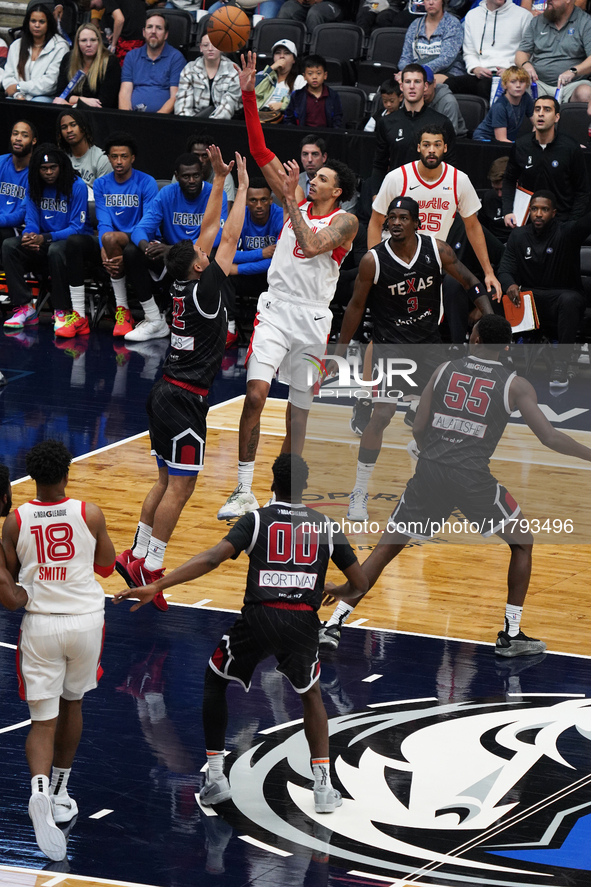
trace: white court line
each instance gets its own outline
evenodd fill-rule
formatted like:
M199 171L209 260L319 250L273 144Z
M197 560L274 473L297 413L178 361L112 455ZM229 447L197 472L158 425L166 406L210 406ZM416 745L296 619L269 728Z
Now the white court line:
M0 729L0 734L5 733L16 730L31 724L31 720L29 719L22 722L6 727Z
M398 879L392 879L392 877L381 876L376 874L359 871L351 870L346 873L351 876L356 876L362 878L366 878L370 880L379 881L385 882L393 887L397 884Z
M97 820L102 818L114 812L112 809L103 808L105 809L100 810L93 814L88 817L90 819Z
M362 680L362 682L372 683L382 678L383 676L384 675L376 674L372 674L374 675L370 675Z
M544 697L579 698L586 698L586 694L582 693L575 693L535 692L519 693L509 692L507 696L524 697Z
M207 604L212 602L212 599L203 599L191 605L190 606L194 608L201 608L205 606Z
M400 705L408 703L427 702L433 701L437 702L439 701L438 697L426 697L422 698L399 700L392 700L388 702L382 702L378 703L368 704L367 707L372 708L377 708L389 706L394 705Z
M239 835L239 839L254 846L282 857L289 857L294 854L280 849L267 844L249 836L243 835L245 836Z
M368 621L367 618L361 618L349 623L348 622L348 627L359 627Z
M109 885L118 885L118 887L155 887L155 885L144 884L137 882L130 882L113 879L100 878L93 876L76 875L71 873L66 873L67 880L97 883ZM0 865L0 871L11 873L31 874L37 876L45 874L40 868L34 868L15 866Z
M260 735L268 735L283 729L299 724L303 723L303 717L289 722L284 723L259 731Z
M3 647L16 650L17 649L17 645L12 644L3 642L0 642L0 646Z
M54 887L58 884L65 880L69 876L65 874L60 874L47 881L44 882L43 887Z
M209 816L218 816L214 809L210 806L206 806L202 804L199 797L199 793L195 793L195 798L197 803L204 815Z

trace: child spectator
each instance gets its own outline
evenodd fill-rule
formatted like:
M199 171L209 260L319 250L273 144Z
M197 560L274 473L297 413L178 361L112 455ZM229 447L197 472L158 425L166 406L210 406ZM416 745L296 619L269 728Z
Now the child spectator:
M516 140L522 123L525 117L533 117L534 103L532 98L526 91L530 84L530 76L523 67L511 66L503 71L501 78L501 83L504 93L491 107L486 117L473 133L473 140L487 141L492 140L511 143Z
M382 106L375 114L371 116L363 130L367 132L375 132L376 124L378 118L387 116L394 111L398 110L401 100L401 94L400 85L394 77L392 77L382 83L379 90Z
M283 39L276 42L272 47L273 63L265 67L263 71L257 74L255 90L260 116L262 122L278 122L282 119L283 114L289 103L291 93L296 89L305 88L305 80L297 71L297 48L291 40Z
M289 104L285 112L284 123L294 125L304 125L308 128L322 127L327 128L341 128L343 118L343 111L339 95L325 83L328 75L325 59L319 55L310 55L305 58L303 63L306 86L292 93Z

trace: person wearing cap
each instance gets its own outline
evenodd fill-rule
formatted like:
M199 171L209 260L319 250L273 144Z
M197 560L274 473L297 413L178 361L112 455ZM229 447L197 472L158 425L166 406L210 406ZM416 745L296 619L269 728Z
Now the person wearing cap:
M281 39L272 46L273 63L265 67L257 76L256 81L255 92L259 111L269 111L274 112L278 120L288 106L291 93L295 90L305 87L306 83L302 75L297 72L297 49L293 41L286 39Z
M210 117L214 119L231 119L242 106L240 87L237 73L232 62L212 44L208 35L204 32L200 42L201 57L189 62L181 72L174 108L175 115L184 116Z
M428 65L422 65L425 71L426 77L424 100L427 106L448 118L452 124L456 135L460 138L466 137L468 133L467 127L457 101L450 88L444 83L437 82L432 68Z

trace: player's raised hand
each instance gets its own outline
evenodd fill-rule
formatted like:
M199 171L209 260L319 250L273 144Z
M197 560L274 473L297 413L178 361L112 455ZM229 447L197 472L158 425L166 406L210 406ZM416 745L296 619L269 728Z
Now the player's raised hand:
M294 160L283 163L286 173L283 183L284 197L295 199L296 197L296 191L299 181L300 170L298 163Z
M254 91L256 74L256 54L249 51L245 59L244 55L241 55L242 70L236 63L234 66L238 73L241 91L245 92Z
M246 165L246 159L237 152L235 153L237 174L238 180L238 188L244 190L248 189L249 183L249 178Z
M114 604L118 604L124 600L138 598L139 600L131 607L130 612L134 612L146 604L151 602L155 596L160 590L157 585L154 583L149 585L140 587L130 588L116 594L112 599Z
M210 159L212 167L214 171L214 175L225 178L231 171L234 166L234 160L230 161L227 165L223 160L221 150L216 145L212 145L207 148L207 153Z

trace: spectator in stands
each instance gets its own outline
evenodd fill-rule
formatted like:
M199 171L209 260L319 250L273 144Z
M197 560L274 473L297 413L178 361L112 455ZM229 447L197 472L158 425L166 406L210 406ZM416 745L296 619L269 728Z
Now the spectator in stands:
M238 75L232 62L217 49L211 42L208 35L204 33L200 42L201 57L183 66L180 78L178 92L174 106L174 114L181 116L211 117L213 119L231 119L242 106L241 94Z
M110 54L104 45L100 31L94 23L87 23L78 28L72 50L64 56L61 62L57 85L58 96L54 99L54 103L94 107L117 108L121 77L121 68L116 58Z
M445 117L426 105L424 97L426 78L425 69L421 65L411 64L401 72L401 87L403 102L399 110L378 119L376 127L376 146L374 155L372 175L374 194L379 190L382 181L388 170L419 159L417 148L419 131L431 123L440 126L445 138L448 159L452 160L455 147L455 134L451 122Z
M462 24L456 17L445 10L445 0L424 0L426 15L416 19L409 27L405 39L403 50L398 65L401 70L411 63L429 65L439 83L444 81L446 76L456 76L466 73L462 57L462 48L464 33Z
M0 156L0 248L5 239L14 237L22 227L25 219L26 203L26 190L28 182L28 171L31 154L37 142L37 131L33 124L26 120L16 121L12 129L10 140L11 152Z
M464 24L463 58L468 74L448 78L447 83L453 93L479 95L489 101L491 92L492 79L495 74L502 75L504 69L514 64L516 51L532 18L531 12L509 0L480 0L479 4L467 13Z
M355 19L356 23L363 29L365 34L369 36L374 29L384 27L391 26L392 21L402 10L404 4L402 0L363 0L360 6Z
M143 33L146 42L143 47L132 50L126 55L123 65L119 98L119 108L123 110L138 110L166 114L172 114L178 89L180 75L186 63L183 55L176 49L167 43L168 31L168 24L161 12L153 11L147 14Z
M376 127L377 120L381 117L386 117L394 111L398 110L402 97L400 86L395 77L392 77L382 83L379 89L381 100L381 108L374 114L370 118L364 127L364 131L369 132L374 132Z
M24 19L20 38L14 41L10 47L4 72L3 86L7 97L16 99L51 102L55 96L61 60L68 50L68 45L58 33L56 23L50 9L42 4L35 4L28 9Z
M92 129L86 116L75 108L60 113L57 119L56 128L56 139L58 146L68 154L73 167L85 182L91 191L95 180L111 171L111 165L103 150L94 144Z
M73 233L91 234L92 230L87 222L88 188L76 173L66 153L52 145L42 145L33 152L29 167L29 195L27 201L24 232L22 236L5 240L2 246L2 259L11 301L14 311L4 324L6 329L16 330L39 321L23 274L28 271L42 271L50 274L52 301L55 311L64 308L69 300L66 267L66 240Z
M277 15L277 19L287 19L300 21L306 24L307 30L311 34L316 26L320 24L342 21L344 17L342 6L342 0L285 0L282 5Z
M559 344L573 344L582 321L585 305L580 269L580 248L591 232L591 213L574 221L560 222L557 217L555 196L551 191L539 190L533 194L530 206L531 223L511 232L499 269L499 278L505 293L514 300L519 298L520 290L533 292L541 329L553 338L557 336ZM553 369L550 384L553 388L568 386L567 364L564 360L564 352L558 351L558 360Z
M272 48L273 62L257 74L255 90L257 100L257 104L262 122L278 122L282 117L289 103L291 93L295 90L305 87L306 83L302 75L298 73L297 62L297 48L291 40L283 39L276 42Z
M303 67L306 86L292 93L284 118L284 123L290 125L299 125L311 128L319 127L326 128L338 128L342 127L343 111L339 95L325 83L328 75L325 59L319 55L310 55L304 59Z
M199 133L189 137L186 147L186 152L195 154L199 160L202 166L202 171L203 181L212 184L215 175L207 148L215 144L212 136L207 133ZM234 201L236 192L236 187L231 173L227 174L224 184L224 189L227 200L229 213Z
M534 132L517 139L510 152L509 160L503 181L503 212L506 225L511 228L516 226L517 220L513 211L516 189L518 185L530 193L542 189L554 192L557 218L561 220L578 219L587 212L589 200L589 185L586 167L580 145L571 137L556 130L560 115L560 106L554 97L546 96L535 100L533 120Z
M524 119L532 117L534 107L533 100L527 91L530 84L530 77L525 69L515 66L504 69L501 79L503 94L492 105L485 118L473 133L473 140L488 141L493 140L512 143L516 140Z
M113 18L113 27L109 45L110 51L114 54L122 67L127 53L134 49L143 47L144 41L144 30L146 19L147 6L144 0L104 0L104 11Z
M509 157L505 156L496 159L492 164L487 174L491 187L482 197L482 207L479 213L481 224L487 229L502 243L506 243L510 233L510 229L505 224L502 208L502 197L503 177L505 173Z
M301 187L306 199L308 200L310 184L318 171L325 164L328 157L326 142L321 136L317 136L313 133L309 133L301 139L300 148L300 164L304 170L299 177L299 186Z
M146 270L151 271L157 279L163 278L164 260L172 245L186 239L195 242L199 235L204 212L213 186L203 182L201 164L195 154L184 153L175 161L175 173L178 182L162 188L132 233L132 240L140 249L130 257L129 272L147 318L137 325L125 338L130 341L141 341L168 336L168 327L150 291L134 283L146 278ZM227 217L227 200L224 192L222 203L222 223ZM217 246L221 237L221 228L213 244Z
M457 100L447 85L447 83L438 83L432 70L429 65L423 65L426 76L424 98L425 104L433 110L448 118L451 122L456 135L460 138L466 137L468 133L467 127L459 107Z
M533 82L537 83L538 95L554 95L557 87L561 87L560 102L577 101L590 103L587 113L591 113L591 81L585 79L591 70L591 17L576 5L574 0L549 0L542 16L532 17L515 55L515 64L525 67Z

